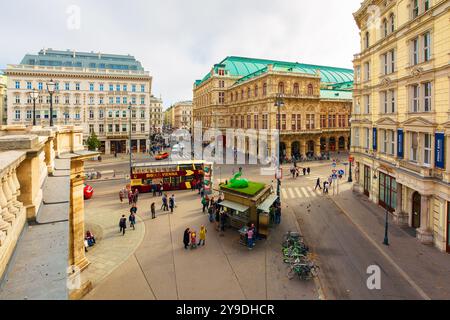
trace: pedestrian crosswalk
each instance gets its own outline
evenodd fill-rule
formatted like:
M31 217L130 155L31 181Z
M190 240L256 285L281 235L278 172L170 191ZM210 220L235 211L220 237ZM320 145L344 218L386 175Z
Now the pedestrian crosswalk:
M315 198L322 195L322 191L318 189L314 191L314 188L310 187L290 187L286 188L281 188L281 193L282 199L288 200L289 199Z

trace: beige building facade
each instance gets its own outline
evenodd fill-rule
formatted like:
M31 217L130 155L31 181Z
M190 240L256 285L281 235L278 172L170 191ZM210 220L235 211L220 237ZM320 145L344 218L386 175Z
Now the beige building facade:
M354 16L361 35L361 51L354 59L355 78L352 123L352 153L355 159L356 171L355 189L393 213L396 222L407 225L416 230L417 237L421 242L434 245L441 250L450 252L450 139L449 95L450 89L450 67L449 63L450 41L450 0L375 1L365 0Z
M163 127L164 118L163 107L163 102L161 98L157 98L152 95L150 98L150 134L155 134L162 133Z
M192 125L192 101L182 101L176 103L172 106L171 113L172 129L181 129L191 131Z
M55 125L71 124L84 127L84 141L94 131L101 143L100 151L107 154L118 153L128 153L130 149L129 141L130 121L131 114L131 147L134 152L146 152L149 148L150 127L159 128L160 107L155 101L152 106L151 98L152 78L149 74L134 57L108 54L49 50L43 49L36 55L26 55L19 65L8 65L5 73L8 77L8 123L13 125L32 124L33 118L33 102L28 93L33 89L38 90L40 94L36 104L36 113L37 125L48 125L50 116L50 97L47 91L46 83L52 79L56 84L56 91L53 96L53 118Z
M290 159L295 156L297 159L318 156L331 152L344 151L349 149L350 118L352 101L353 70L348 69L318 66L279 61L238 57L228 57L221 62L215 65L205 77L194 84L193 115L194 122L201 122L204 129L216 128L225 133L226 128L241 129L270 130L280 129L280 153L282 157ZM278 116L277 97L281 98L284 104L280 110L280 119Z
M7 120L7 80L6 76L0 75L0 125L2 125L6 124Z

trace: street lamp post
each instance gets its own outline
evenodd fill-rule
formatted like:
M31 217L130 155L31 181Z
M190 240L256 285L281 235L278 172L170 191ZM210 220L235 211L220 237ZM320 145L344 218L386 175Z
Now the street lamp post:
M388 209L386 209L385 224L385 234L383 244L387 246L389 246L388 231L388 213L389 215Z
M352 166L353 162L351 161L349 161L349 173L348 182L351 183L353 182L352 175Z
M52 98L55 91L56 83L52 80L51 80L46 84L47 86L47 90L50 96L50 127L54 126L53 125L53 100Z
M31 92L29 92L29 95L33 102L33 126L36 126L36 99L38 99L39 95L39 91L33 88Z
M277 168L276 176L277 182L277 192L278 200L281 207L281 192L280 187L281 183L280 178L281 180L281 168L280 149L281 127L281 108L284 107L284 103L283 98L281 93L276 95L276 100L275 105L277 108L277 117L278 133L278 143L277 147L278 147Z
M131 126L132 128L132 106L131 103L128 107L129 113L129 161L130 177L130 181L132 177L132 147L131 143L132 143L131 137L132 133Z

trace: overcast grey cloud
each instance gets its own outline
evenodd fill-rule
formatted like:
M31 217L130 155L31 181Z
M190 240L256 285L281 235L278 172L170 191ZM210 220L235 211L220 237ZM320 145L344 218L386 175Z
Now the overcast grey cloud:
M4 69L7 64L19 63L25 53L37 53L41 48L65 49L134 55L153 76L153 93L163 98L165 107L179 100L192 99L192 85L196 79L201 79L214 64L231 55L265 58L352 68L352 55L359 50L358 30L352 16L359 7L361 0L277 0L130 0L126 1L110 0L2 0L0 5L2 38L0 54L0 68ZM67 9L72 5L78 6L80 10L80 28L74 30L67 27L69 16Z

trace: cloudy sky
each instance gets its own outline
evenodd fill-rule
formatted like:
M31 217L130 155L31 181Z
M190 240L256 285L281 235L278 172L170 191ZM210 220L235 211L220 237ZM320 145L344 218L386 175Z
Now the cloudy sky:
M37 53L41 48L65 49L134 55L153 76L153 94L163 97L165 108L176 101L192 99L192 86L194 81L203 77L214 64L231 55L263 58L352 68L352 55L358 51L358 30L352 16L362 0L182 0L20 0L16 1L8 0L1 3L3 13L0 22L2 33L2 43L0 53L0 69L4 69L7 64L19 63L25 53ZM80 20L78 25L77 13L78 8Z

